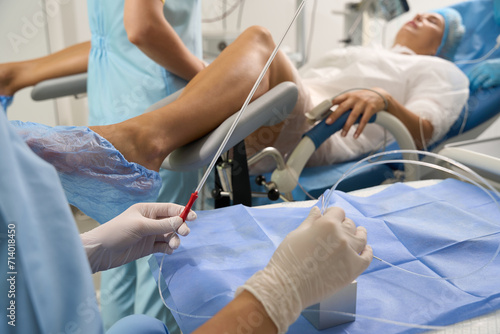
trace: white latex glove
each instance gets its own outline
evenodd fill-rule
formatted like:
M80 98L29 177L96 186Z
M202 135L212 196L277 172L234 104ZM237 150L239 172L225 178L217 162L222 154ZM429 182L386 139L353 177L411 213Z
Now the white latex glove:
M252 293L263 305L278 329L278 333L285 333L290 325L297 319L303 309L325 299L349 284L366 269L372 260L373 254L371 247L366 245L367 239L366 229L362 227L356 227L353 221L345 217L344 211L339 208L328 208L323 217L318 207L313 207L305 221L296 229L289 233L277 249L266 267L252 276L245 284L236 291L236 295L246 290Z
M154 253L159 252L170 254L180 246L180 240L177 233L186 237L190 231L186 223L179 217L184 207L179 205L167 203L140 203L132 206L121 214L108 222L80 235L93 273L113 268ZM187 217L188 221L196 219L196 215L192 210Z

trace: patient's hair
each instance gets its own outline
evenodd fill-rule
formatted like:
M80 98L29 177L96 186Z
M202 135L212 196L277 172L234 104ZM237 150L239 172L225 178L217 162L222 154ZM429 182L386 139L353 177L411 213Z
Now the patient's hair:
M465 32L465 28L462 22L462 18L459 12L454 9L450 8L443 8L432 11L443 16L445 21L445 27L442 40L437 52L435 55L448 60L453 61L460 42Z

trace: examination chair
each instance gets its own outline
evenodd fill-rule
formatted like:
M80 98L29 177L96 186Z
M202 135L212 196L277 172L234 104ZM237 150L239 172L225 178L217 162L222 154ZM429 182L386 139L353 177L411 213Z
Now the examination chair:
M308 196L317 197L327 189L332 187L342 175L352 168L356 161L327 166L304 168L306 159L288 159L288 168L283 159L271 148L251 158L250 164L264 156L276 156L277 170L273 173L253 176L250 183L245 175L247 168L244 155L235 157L230 164L227 158L220 163L221 176L213 195L223 203L261 204L280 199L291 200L305 200ZM467 29L456 54L457 61L479 58L495 46L496 38L500 30L489 17L493 15L491 0L471 0L451 6L463 14L463 22ZM445 136L438 142L427 149L437 153L444 145L453 141L474 138L479 130L498 114L500 102L500 87L473 92L468 101L467 106ZM172 153L165 161L162 167L175 170L195 169L208 164L233 121L229 119L211 134ZM78 96L86 91L86 73L68 77L41 82L33 88L32 95L33 100L41 100L69 95ZM348 178L338 185L338 190L349 191L377 185L394 176L394 171L402 169L400 164L370 166ZM275 109L275 115L284 115L278 111L283 107L277 102L287 96L290 100L284 101L288 113L292 109L296 99L293 84L288 83L265 95L261 101L252 103L256 109L262 108L263 116ZM386 113L382 112L377 114L375 122L384 125L395 137L397 142L387 146L385 150L400 149L414 149L415 147L410 135L399 121ZM240 145L234 152L243 152L240 142L243 137L238 140L231 138L229 146ZM243 173L221 173L228 170L228 166L243 168ZM174 94L148 110L154 109L173 100L178 95ZM264 198L251 200L249 196L250 188ZM240 127L247 128L245 124L251 118L249 113L241 122ZM292 164L298 179L286 172ZM457 65L466 73L474 65ZM418 179L420 175L410 174L406 180ZM496 50L491 57L500 57L500 51ZM296 155L303 152L303 147L298 147ZM252 123L249 129L257 129L256 124ZM310 142L306 150L312 154ZM228 180L235 178L234 185ZM257 179L258 186L253 179Z
M277 166L275 172L251 176L251 186L253 193L259 197L252 200L253 205L266 204L279 199L290 200L306 200L308 196L317 197L332 186L358 162L354 161L327 166L303 168L308 159L303 157L306 151L309 157L323 139L324 133L321 129L314 129L310 134L313 143L301 143L285 162L276 150L269 148L250 158L249 165L266 156L271 156L275 158ZM466 32L456 54L456 61L478 59L494 47L500 30L489 17L493 15L492 0L471 0L451 6L462 14ZM427 148L428 151L438 153L447 143L474 138L497 116L500 110L500 87L472 92L465 107L458 118L444 137ZM370 166L344 179L336 188L345 192L377 185L391 178L397 179L402 174L397 172L405 169L403 164L384 164ZM380 150L415 149L415 145L410 135L401 122L385 112L379 112L372 121L386 128L397 141ZM182 150L182 154L177 154L171 157L171 164L164 167L168 168L188 168L193 159L182 160L186 151ZM222 185L215 192L215 196L232 196L232 191L240 186ZM412 167L412 173L403 173L405 182L426 177ZM456 64L467 74L474 64ZM340 119L332 128L340 129L343 123ZM500 57L500 50L496 50L490 58ZM416 159L408 154L405 158ZM300 175L297 181L296 175Z
M497 38L500 34L500 27L496 25L493 19L493 2L489 0L473 0L462 2L451 6L462 15L466 31L457 51L456 56L457 66L466 73L476 64L460 64L460 61L480 58L494 48L497 42ZM497 116L500 111L500 87L472 92L466 106L448 132L442 139L428 147L428 151L438 153L446 145L453 142L476 138ZM327 189L331 188L339 179L358 162L354 161L328 166L304 168L300 174L298 182L301 186L293 189L293 200L305 200L309 197L301 188L305 189L312 197L318 197ZM347 178L338 185L337 189L347 191L373 186L379 184L388 178L393 178L395 171L401 169L401 165L389 164L383 165L371 166L352 176ZM398 125L392 123L390 132L397 131L396 139L397 143L390 144L385 150L412 148L411 137L405 136L404 131L397 130ZM489 59L500 57L500 49L496 49ZM424 175L410 175L409 180L425 177ZM272 174L266 174L265 178L270 178ZM267 201L260 200L261 205Z
M294 84L290 82L284 82L274 88L248 105L226 146L223 151L224 157L218 165L217 170L224 170L224 174L217 172L215 180L216 184L215 189L221 189L223 184L225 189L233 184L238 186L228 191L214 191L214 197L216 201L215 207L220 207L232 204L242 204L252 206L250 182L248 176L247 158L243 139L263 125L274 125L284 120L292 111L297 100L298 92ZM237 116L235 113L223 122L218 128L201 138L172 152L162 164L161 168L178 171L194 170L208 165L216 153ZM87 73L47 80L39 83L33 89L31 95L34 100L38 101L72 95L79 97L86 93L86 87ZM145 112L152 111L172 102L181 94L182 89L149 107ZM231 154L225 153L233 147Z
M328 127L320 123L305 135L311 138L300 143L287 161L274 148L268 148L251 157L247 164L252 164L264 157L271 156L275 158L277 167L273 173L249 177L243 139L261 126L275 124L284 119L292 110L297 98L297 89L293 83L287 82L279 85L250 104L240 121L224 152L235 146L234 155L225 154L218 163L216 182L213 194L216 199L216 207L226 206L232 204L256 205L269 203L281 199L286 201L307 199L304 189L310 196L317 197L336 183L358 161L354 161L328 166L305 168L305 164L312 153L327 137L342 127L345 117ZM236 117L236 113L209 134L171 153L162 164L162 168L179 171L197 169L209 164ZM479 91L471 95L468 104L445 137L429 149L438 150L442 143L467 133L493 117L497 114L500 101L500 88L492 90ZM338 186L338 190L349 191L377 185L393 177L395 170L402 170L404 166L397 164L383 164L371 166L347 178ZM78 95L84 93L86 74L56 79L40 83L33 89L32 96L37 100L67 95ZM415 150L415 145L410 134L400 121L386 112L380 112L371 120L387 129L395 137L396 142L386 147L385 150L402 149ZM180 93L179 91L151 106L146 111L154 110L175 100ZM413 173L407 173L405 181L419 180L420 175ZM259 197L252 199L250 194L252 190ZM63 93L58 89L60 85L65 87ZM406 155L410 159L416 158ZM296 175L300 175L297 181Z

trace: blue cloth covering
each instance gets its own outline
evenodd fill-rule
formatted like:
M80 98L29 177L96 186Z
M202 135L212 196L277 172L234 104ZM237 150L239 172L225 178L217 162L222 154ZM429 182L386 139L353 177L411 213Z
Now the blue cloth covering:
M90 268L79 237L75 222L68 206L55 169L34 154L19 137L7 120L5 113L0 112L0 257L3 266L0 287L0 305L2 316L0 323L0 333L58 333L77 332L93 334L104 333L92 281ZM15 316L15 328L7 323L13 319L7 317L12 311ZM14 300L14 310L6 310ZM7 297L10 290L16 296Z
M77 207L83 212L100 223L105 223L124 211L133 204L140 202L155 202L161 185L161 179L158 172L149 170L138 164L128 162L119 151L105 139L86 127L63 126L51 127L40 124L28 122L12 121L16 131L36 154L54 166L58 173L69 203Z
M345 209L348 217L368 229L368 241L374 250L374 254L387 261L423 275L437 275L441 277L458 277L473 272L492 258L500 242L500 210L497 204L479 188L454 180L447 180L418 190L403 184L396 184L366 199L339 192L332 194L331 204ZM198 213L198 219L192 223L190 236L182 240L181 246L172 256L166 256L162 274L169 287L165 291L168 305L188 314L212 316L232 299L235 290L256 271L264 267L285 235L299 225L309 212L309 208L282 208L262 209L237 206L224 209ZM423 331L361 318L367 316L422 325L447 325L484 314L500 308L500 287L497 282L500 275L500 256L488 266L470 277L448 281L422 278L401 271L374 260L370 266L358 279L357 318L355 322L321 331L325 333L417 333ZM174 314L184 334L189 333L206 320ZM315 333L315 329L305 318L301 317L290 328L289 333ZM150 263L157 276L162 254L158 254Z
M7 109L11 104L13 100L13 96L4 96L0 95L0 105L5 112L7 111Z

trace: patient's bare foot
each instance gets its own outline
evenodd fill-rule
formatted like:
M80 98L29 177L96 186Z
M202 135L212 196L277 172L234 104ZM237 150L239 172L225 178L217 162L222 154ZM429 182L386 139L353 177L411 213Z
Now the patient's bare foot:
M116 124L101 126L91 126L90 129L109 141L128 161L137 163L151 170L158 171L163 161L172 150L167 147L165 139L154 130L146 126L142 126L136 123L128 121Z

